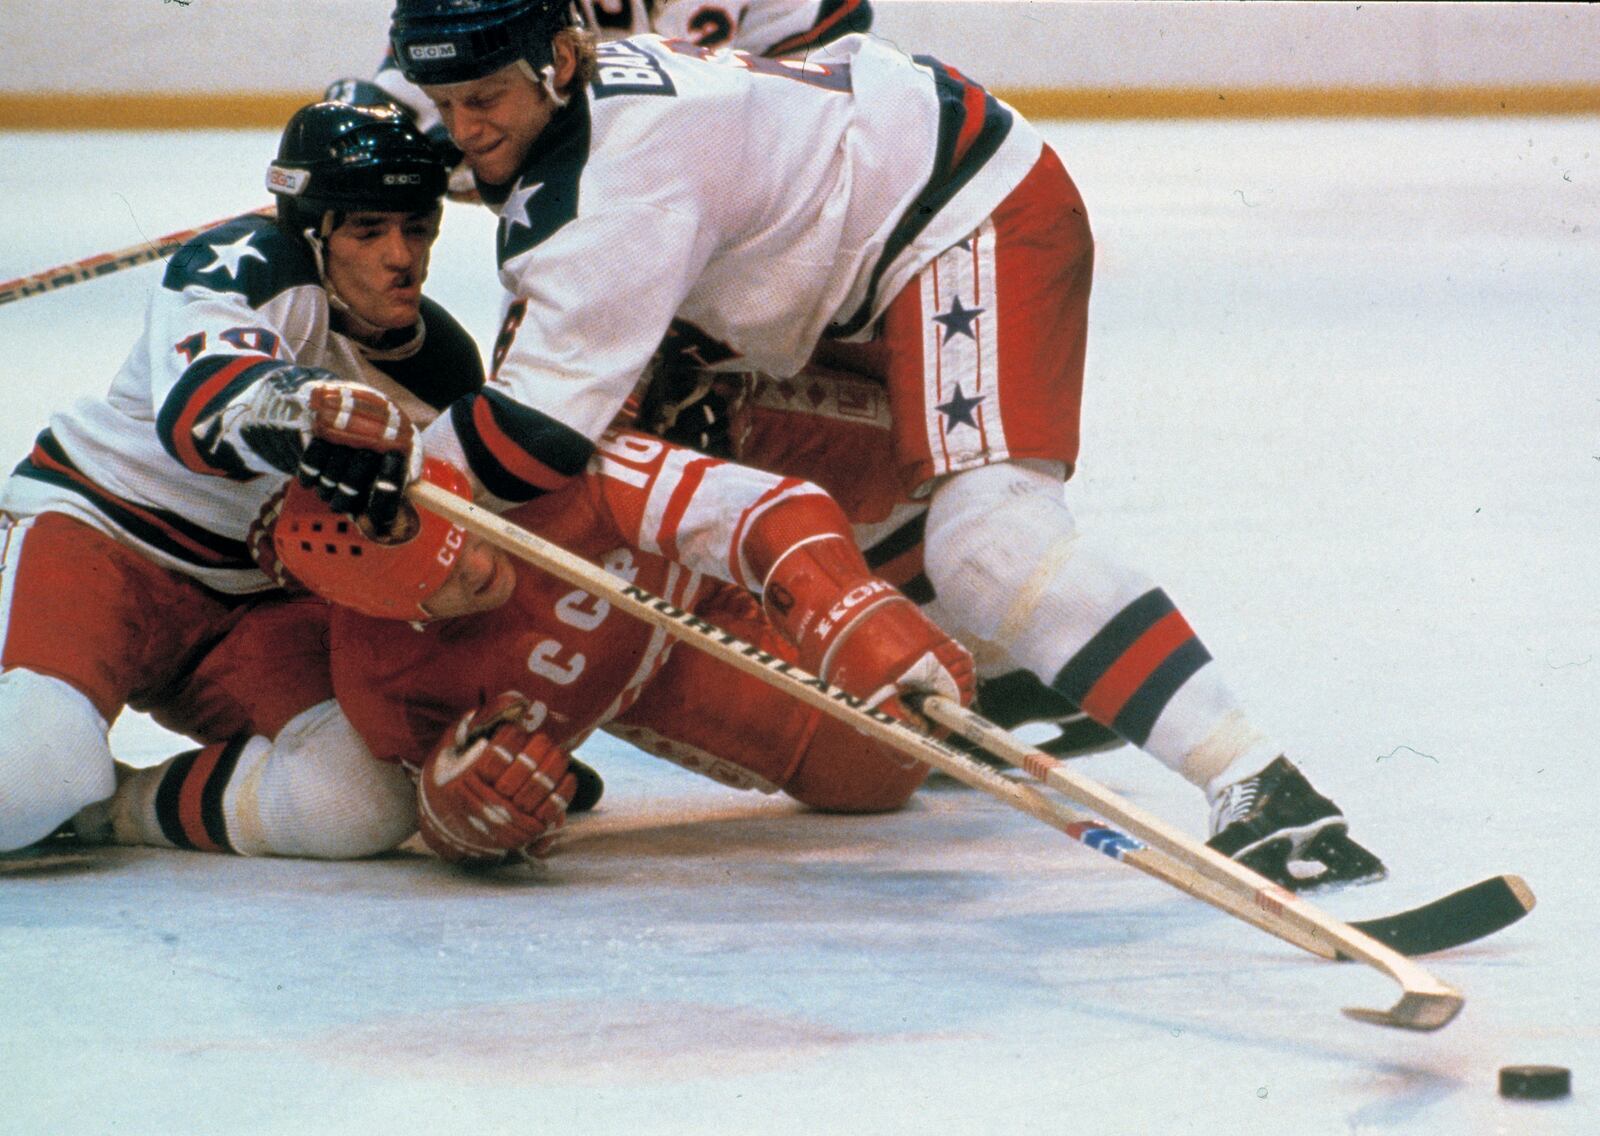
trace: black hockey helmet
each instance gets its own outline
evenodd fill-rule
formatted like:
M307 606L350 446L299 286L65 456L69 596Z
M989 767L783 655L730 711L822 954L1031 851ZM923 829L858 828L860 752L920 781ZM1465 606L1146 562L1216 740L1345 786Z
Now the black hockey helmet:
M418 85L445 85L473 81L519 61L525 61L536 76L553 63L552 38L560 29L576 24L570 0L398 0L391 17L391 39L395 62L406 79Z
M411 123L407 116L393 107L361 106L326 100L301 108L291 119L281 137L277 158L267 167L266 186L277 197L279 218L294 227L318 228L325 214L362 210L386 212L424 212L437 207L446 190L449 171L433 145Z

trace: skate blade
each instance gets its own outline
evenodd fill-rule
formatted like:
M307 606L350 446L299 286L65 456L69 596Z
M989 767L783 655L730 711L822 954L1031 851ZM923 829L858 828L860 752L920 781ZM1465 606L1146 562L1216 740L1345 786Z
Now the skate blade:
M1287 867L1290 875L1296 878L1297 883L1285 885L1297 893L1322 892L1380 881L1389 875L1386 866L1371 852L1350 838L1343 827L1326 830L1305 845ZM1313 870L1306 874L1308 866ZM1319 864L1321 871L1314 870Z

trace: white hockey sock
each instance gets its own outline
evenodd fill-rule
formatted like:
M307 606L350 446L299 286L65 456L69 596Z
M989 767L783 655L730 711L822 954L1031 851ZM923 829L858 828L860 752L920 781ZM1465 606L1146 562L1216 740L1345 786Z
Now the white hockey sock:
M117 843L168 846L242 854L344 859L373 855L396 847L416 830L414 789L403 768L375 760L332 701L320 704L292 719L274 739L241 738L181 754L155 767L137 771L118 788L111 815Z
M107 724L87 697L65 681L20 668L0 673L0 851L12 851L40 841L85 806L110 796L114 788L114 765L107 741Z
M1063 495L1058 466L1042 462L1010 462L965 472L949 478L935 491L926 526L925 566L938 597L929 613L973 650L983 675L1022 666L1082 707L1088 714L1207 792L1261 769L1282 751L1276 742L1251 724L1208 652L1165 593L1145 577L1091 546L1078 532Z

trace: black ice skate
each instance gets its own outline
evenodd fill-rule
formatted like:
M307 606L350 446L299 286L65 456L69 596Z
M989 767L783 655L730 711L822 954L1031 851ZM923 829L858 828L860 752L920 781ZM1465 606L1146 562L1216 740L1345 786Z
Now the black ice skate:
M1299 859L1290 861L1288 868L1298 881L1290 890L1302 891L1336 885L1351 885L1372 882L1386 878L1387 867L1369 850L1352 840L1344 828L1328 828L1300 848Z
M1346 820L1334 803L1317 793L1296 767L1281 756L1258 774L1227 787L1214 804L1209 846L1294 892L1332 885L1371 881L1387 874L1382 862L1348 837Z

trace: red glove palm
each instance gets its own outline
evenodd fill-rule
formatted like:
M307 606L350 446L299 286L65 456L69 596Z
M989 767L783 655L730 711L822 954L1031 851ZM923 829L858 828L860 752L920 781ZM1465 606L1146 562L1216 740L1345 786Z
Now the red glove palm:
M301 483L312 489L337 512L368 516L379 533L387 533L394 523L407 485L422 474L422 451L419 433L396 404L381 392L355 384L314 384L307 393L311 437L296 472Z
M419 825L424 841L443 859L459 863L495 864L519 857L539 857L548 852L578 785L564 750L522 725L529 706L520 696L509 691L458 721L425 762L418 778Z

